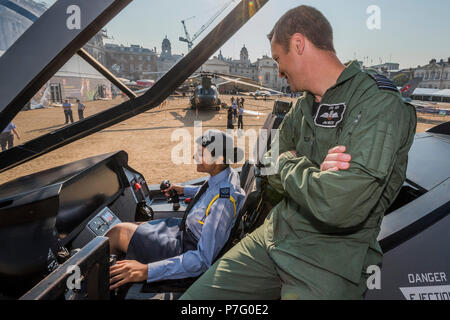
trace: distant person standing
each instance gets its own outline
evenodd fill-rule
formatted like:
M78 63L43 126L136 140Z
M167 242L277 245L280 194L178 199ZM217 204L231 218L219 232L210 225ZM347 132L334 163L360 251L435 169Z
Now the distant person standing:
M6 128L1 132L0 137L0 143L2 150L3 151L4 151L13 147L14 145L14 137L13 133L14 133L20 141L20 137L16 129L16 127L11 121Z
M229 107L227 113L227 129L234 129L233 120L233 111L231 107Z
M237 116L238 102L239 98L235 98L237 99L235 101L233 97L232 102L233 118L234 122L236 120Z
M85 109L85 105L78 99L76 101L78 105L78 112L79 120L85 119L84 118L84 113L83 113Z
M65 124L68 124L69 120L70 120L72 124L74 122L73 117L72 109L72 105L69 101L67 98L63 104L63 108L65 117Z
M238 129L243 129L243 123L244 105L244 98L242 98L239 105L238 114Z

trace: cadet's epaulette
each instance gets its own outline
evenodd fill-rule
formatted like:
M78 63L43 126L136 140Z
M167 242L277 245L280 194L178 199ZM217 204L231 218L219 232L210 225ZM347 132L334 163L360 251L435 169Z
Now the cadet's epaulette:
M398 89L390 79L382 75L378 74L376 74L368 73L369 76L374 79L379 89L386 90L391 90L397 92L398 92Z

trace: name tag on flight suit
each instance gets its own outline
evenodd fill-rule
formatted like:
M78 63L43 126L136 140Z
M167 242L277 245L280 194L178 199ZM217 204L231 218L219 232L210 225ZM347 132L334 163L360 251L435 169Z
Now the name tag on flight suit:
M314 121L316 126L327 128L334 128L343 120L343 116L345 112L346 108L346 103L341 103L339 104L324 104L320 105L316 114Z
M220 191L220 198L230 198L230 188L221 188Z

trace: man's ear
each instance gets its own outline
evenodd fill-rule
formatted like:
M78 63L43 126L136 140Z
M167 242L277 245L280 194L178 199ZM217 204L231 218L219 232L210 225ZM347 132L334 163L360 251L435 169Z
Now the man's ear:
M293 50L299 55L303 55L303 53L305 49L306 39L304 35L300 33L296 33L294 34L293 34L290 41L291 43L291 50Z

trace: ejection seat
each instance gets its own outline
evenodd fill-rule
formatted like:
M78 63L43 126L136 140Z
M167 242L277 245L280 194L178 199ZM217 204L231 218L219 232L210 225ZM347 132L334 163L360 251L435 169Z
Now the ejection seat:
M241 188L245 191L245 196L243 206L239 212L234 226L226 243L216 259L217 260L222 256L243 238L261 225L272 207L271 203L264 200L263 194L267 191L268 185L264 183L264 178L261 174L261 165L259 161L256 164L246 161L240 171ZM143 283L133 284L129 289L124 299L134 299L138 300L147 299L178 299L187 289L191 285L198 279L198 277L174 280L166 280L150 283ZM260 158L264 152L270 149L271 134L270 129L278 129L284 117L293 104L282 101L275 101L274 104L273 112L269 114L263 126L263 129L268 129L268 133L264 138L260 135L259 139L263 139L267 140L267 148L258 153Z

